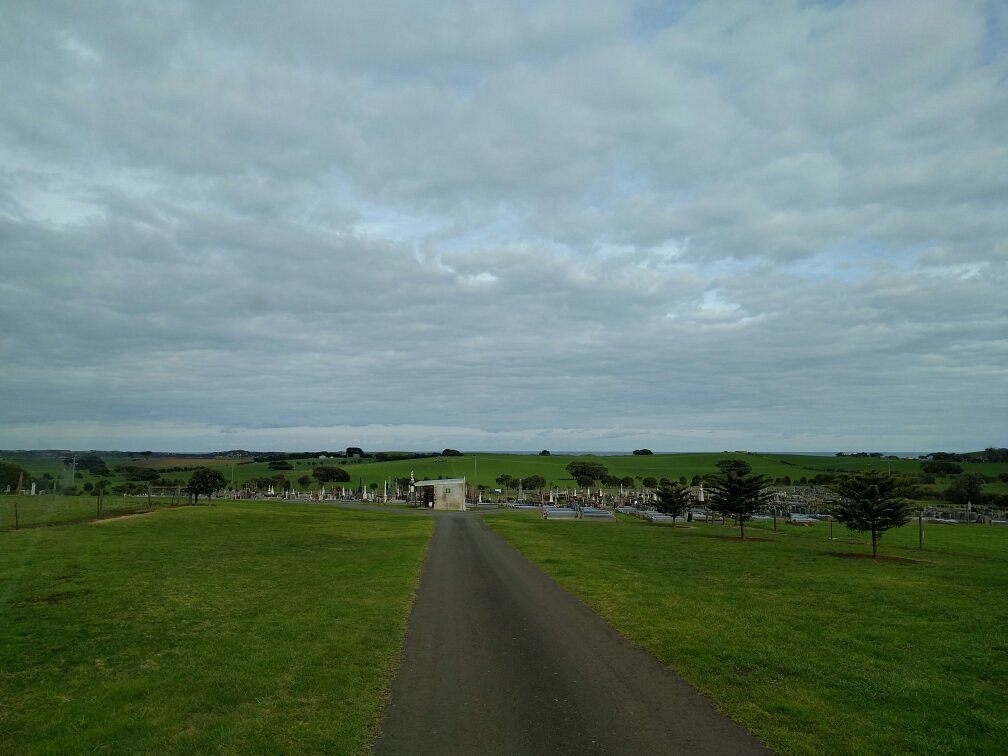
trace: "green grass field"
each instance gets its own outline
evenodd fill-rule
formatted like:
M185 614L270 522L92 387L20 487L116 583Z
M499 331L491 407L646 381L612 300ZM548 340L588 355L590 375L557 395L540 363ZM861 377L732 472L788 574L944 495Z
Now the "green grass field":
M495 529L622 632L710 696L717 706L783 753L1004 753L1008 736L1008 528L930 526L925 529L925 551L918 551L916 523L884 535L880 553L921 561L897 563L846 557L871 553L866 538L835 526L836 541L829 541L827 523L807 529L784 525L776 535L768 524L746 529L752 540L737 541L737 528L703 524L675 530L625 518L618 524L543 521L524 512L485 518Z
M98 508L98 496L55 496L51 495L29 496L0 495L0 531L31 527L79 522L104 518L116 517L126 514L146 511L150 509L168 507L173 503L171 499L154 497L149 502L146 496L103 495L100 514ZM185 502L185 494L180 501Z
M401 646L409 605L433 522L429 518L349 511L314 505L218 502L211 506L168 508L135 517L0 533L0 742L9 753L107 750L117 752L359 752L366 750ZM620 630L709 695L720 708L784 753L998 753L1008 736L1008 528L925 525L924 551L918 551L916 522L883 536L881 554L912 561L872 563L866 537L823 523L811 528L753 523L740 543L732 526L701 524L674 530L623 517L618 525L543 521L528 513L493 513L487 522Z
M401 647L410 604L433 522L426 518L347 511L321 506L220 502L211 507L183 507L101 522L0 533L0 752L29 754L107 751L115 753L359 753L367 749Z

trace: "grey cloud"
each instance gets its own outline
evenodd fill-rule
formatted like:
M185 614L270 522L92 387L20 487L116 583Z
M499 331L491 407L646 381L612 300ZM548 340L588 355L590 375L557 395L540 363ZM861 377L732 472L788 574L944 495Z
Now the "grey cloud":
M445 434L488 447L530 448L556 442L593 446L844 448L872 443L905 448L994 444L1003 427L1005 238L1004 23L993 6L981 4L777 4L758 12L721 3L692 3L667 16L651 6L613 5L594 11L566 4L305 4L276 9L246 4L75 5L21 4L0 37L11 64L0 71L0 248L7 273L1 287L4 412L0 446L67 446L56 437L138 439L181 447L310 446L347 433L391 446L456 446Z

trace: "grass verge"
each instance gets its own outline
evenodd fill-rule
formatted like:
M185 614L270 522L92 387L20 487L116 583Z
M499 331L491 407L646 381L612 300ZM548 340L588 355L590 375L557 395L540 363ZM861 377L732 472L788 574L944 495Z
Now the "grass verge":
M746 528L753 540L725 539L738 530L699 523L675 530L628 520L617 526L589 523L543 521L525 513L486 518L492 527L627 636L684 676L724 711L782 753L999 753L1008 739L1008 528L930 528L925 534L925 551L916 551L917 533L911 526L886 534L882 553L914 561L884 562L836 557L871 552L863 537L834 525L835 541L828 540L828 524L805 529Z
M422 558L433 524L431 519L340 510L322 506L227 502L210 507L170 509L104 524L32 529L0 534L0 742L11 753L91 752L246 753L304 752L359 753L367 749L399 653Z

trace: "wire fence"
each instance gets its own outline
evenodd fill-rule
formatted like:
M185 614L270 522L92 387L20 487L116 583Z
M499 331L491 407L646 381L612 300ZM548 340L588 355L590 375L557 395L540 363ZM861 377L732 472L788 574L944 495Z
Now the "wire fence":
M118 494L107 494L100 496L79 496L45 495L28 496L0 495L0 531L10 531L36 527L92 521L145 512L188 503L184 493L180 496L134 496Z

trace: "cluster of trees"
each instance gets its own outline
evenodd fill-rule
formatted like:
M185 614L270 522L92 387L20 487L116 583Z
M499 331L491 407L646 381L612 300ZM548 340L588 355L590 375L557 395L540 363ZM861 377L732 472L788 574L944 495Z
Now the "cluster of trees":
M957 462L942 460L929 460L922 462L920 466L922 472L928 474L945 476L950 475L960 475L963 471L962 466Z
M608 469L600 463L594 462L590 462L572 461L565 466L565 468L572 478L580 482L581 479L587 479L590 486L594 481L598 481L608 476Z
M904 525L908 520L912 485L907 478L869 470L837 479L832 486L839 497L832 509L833 516L852 530L871 533L873 557L877 557L879 539L886 530ZM723 460L717 463L720 473L707 477L709 508L726 516L736 518L740 527L740 534L744 539L744 524L754 513L770 502L769 481L765 475L754 474L747 462L736 460ZM672 485L659 488L659 506L675 516L685 511L688 506L688 492L684 487Z
M599 484L611 488L622 486L626 488L634 488L637 480L632 476L619 477L611 474L605 466L599 463L589 462L571 462L565 467L579 487L587 488ZM534 475L523 478L516 477L510 474L502 474L496 478L496 483L500 486L506 488L517 489L520 483L523 489L530 490L544 488L548 485L546 479L540 475ZM659 480L653 477L646 477L641 481L643 486L654 489L659 485ZM662 478L662 482L668 482L668 478ZM686 479L682 477L682 482L685 483Z
M352 479L350 475L343 467L326 466L314 466L311 475L303 474L296 480L297 485L304 489L319 484L326 484L348 482ZM266 490L271 486L275 489L284 490L295 487L284 474L279 473L272 476L252 479L245 482L246 486L256 490Z
M751 466L747 462L739 460L722 460L717 463L719 473L706 476L703 480L708 486L706 503L708 508L726 517L735 518L740 525L740 534L744 539L744 524L758 510L770 501L769 480L765 475L753 474ZM657 498L656 509L672 516L674 527L678 518L689 512L693 504L691 491L684 476L677 483L662 477L656 492ZM701 481L694 479L693 486Z
M340 457L345 455L344 451L333 452L324 451L304 452L268 452L263 454L255 455L253 459L254 462L267 462L283 460L292 460L315 459L322 457Z
M152 482L160 479L160 475L159 471L153 468L130 465L120 465L115 468L116 472L128 481L135 482Z
M8 490L15 491L20 481L21 485L30 488L31 482L31 478L25 469L16 463L10 462L0 461L0 493Z
M646 448L636 449L632 451L633 455L638 456L642 456L653 455L653 451Z
M245 488L257 491L267 491L271 486L276 490L282 491L292 487L292 485L286 476L282 473L277 473L271 476L266 476L248 479L242 484ZM311 478L308 478L308 484L312 483Z
M351 476L344 468L328 466L318 466L313 469L312 474L315 479L321 483L346 482L350 481Z
M97 476L108 477L112 475L105 462L102 457L96 454L83 454L76 457L76 469L80 471L85 471ZM74 455L64 456L63 462L68 467L74 464Z
M982 488L985 481L984 476L976 473L964 473L956 477L944 493L945 500L960 506L972 505L977 506L981 505L984 499Z
M376 452L372 455L377 462L390 461L397 461L413 459L422 459L440 456L437 452Z
M546 479L540 475L534 475L523 478L517 478L509 474L502 474L496 478L497 484L505 488L517 489L519 485L526 490L533 490L545 488L547 484Z
M987 447L983 453L983 460L988 463L1001 463L1008 462L1008 448L994 447Z
M628 475L622 477L610 474L606 466L597 462L571 461L565 468L580 487L589 487L598 484L611 488L635 488L637 484L637 478ZM648 476L640 479L641 486L651 489L655 489L661 485L666 485L671 482L667 477L657 478L653 476ZM692 481L692 485L699 485L702 476L694 475ZM687 485L687 478L682 475L679 480L680 484ZM633 453L642 452L646 455L652 453L648 450L637 450Z
M976 463L989 463L1008 462L1008 448L998 447L987 447L983 452L977 453L962 453L936 452L925 455L932 460L941 461L967 462Z
M330 458L343 458L349 460L368 458L378 462L397 461L413 459L422 459L443 456L463 456L462 452L455 449L447 448L440 452L412 452L392 451L367 453L360 447L348 447L344 450L335 452L327 451L290 453L278 452L272 452L256 455L252 461L257 462L268 462L271 469L292 469L283 467L283 463L295 460Z

